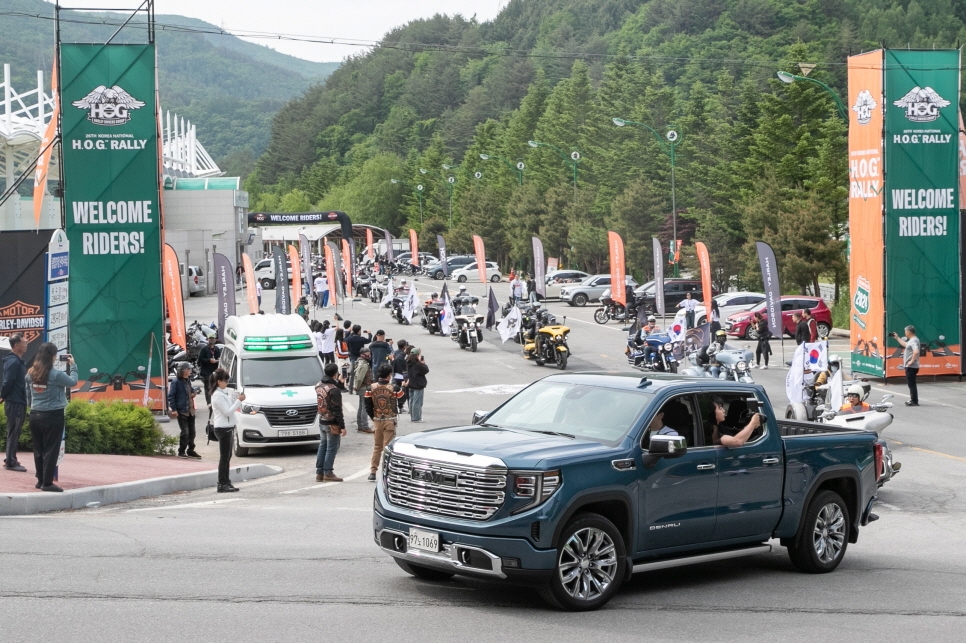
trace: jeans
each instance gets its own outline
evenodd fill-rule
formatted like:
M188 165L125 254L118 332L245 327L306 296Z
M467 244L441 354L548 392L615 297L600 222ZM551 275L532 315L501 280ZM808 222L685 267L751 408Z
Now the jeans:
M334 461L340 446L341 438L341 434L333 434L330 430L330 425L322 424L321 429L320 443L317 456L316 468L317 474L333 474Z
M64 409L50 411L30 411L30 427L33 445L36 474L38 480L42 486L49 486L53 484L54 477L61 444L64 436Z
M911 402L915 404L919 404L917 382L916 380L919 368L906 367L905 372L906 380L910 392Z
M397 420L393 419L374 419L374 443L373 452L370 464L370 473L376 473L377 472L384 449L395 437Z
M18 463L17 454L18 444L26 414L26 406L22 404L9 401L5 401L4 406L7 422L5 466L14 466Z
M329 291L327 290L322 293L322 307L324 308L328 306L329 295Z
M422 408L424 397L424 389L414 389L410 388L409 391L410 416L412 421L422 421Z
M356 420L358 429L369 429L368 416L365 409L365 389L357 394L358 400L358 407Z
M184 455L186 451L195 452L195 439L196 435L195 422L195 415L183 414L179 412L177 418L180 430L178 455Z
M694 328L695 315L694 311L686 311L685 317L686 319L686 325L687 329Z
M218 440L219 448L218 485L222 486L230 484L229 471L232 452L234 427L229 427L223 428L215 427L214 432Z

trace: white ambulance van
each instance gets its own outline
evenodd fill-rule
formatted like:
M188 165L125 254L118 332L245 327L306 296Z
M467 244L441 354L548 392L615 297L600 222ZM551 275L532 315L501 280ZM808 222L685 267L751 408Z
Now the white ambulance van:
M269 448L283 446L318 446L320 437L315 388L323 376L323 365L313 343L307 323L299 315L259 314L228 317L225 327L225 342L219 365L230 373L229 387L246 396L240 411L235 432L234 455L242 457L247 456L250 448Z

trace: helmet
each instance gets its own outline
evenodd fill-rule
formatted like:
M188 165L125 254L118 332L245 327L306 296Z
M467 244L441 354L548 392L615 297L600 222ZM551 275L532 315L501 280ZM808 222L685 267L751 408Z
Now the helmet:
M647 319L648 322L652 322L656 321L656 320L655 316L651 315L649 315Z
M468 288L464 285L460 285L459 290L461 292L468 290L466 289Z
M853 384L849 386L847 391L847 395L856 395L861 399L864 394L863 387L859 384Z
M433 293L432 293L431 297L434 299L439 297L439 294L435 292Z
M715 337L719 339L727 337L727 333L723 330L719 330L715 332Z

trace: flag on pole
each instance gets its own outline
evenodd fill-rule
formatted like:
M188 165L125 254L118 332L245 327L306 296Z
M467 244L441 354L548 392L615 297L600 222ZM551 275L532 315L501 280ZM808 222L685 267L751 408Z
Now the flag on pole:
M311 246L306 235L299 233L299 247L302 265L306 286L305 290L311 295L314 289L314 280L311 256Z
M300 299L303 295L302 286L302 278L301 261L298 250L294 245L288 245L288 257L292 267L292 276L291 297L293 308L297 308Z
M343 238L342 243L342 256L345 273L346 292L343 296L351 298L353 294L353 288L352 284L353 280L354 266L352 260L352 253L350 247L350 242Z
M799 344L793 357L790 369L786 377L786 395L790 403L804 403L804 380L805 344Z
M486 267L484 240L478 235L473 235L473 242L477 265L477 268L481 282L485 284L487 282Z
M407 298L403 305L403 313L407 321L411 323L412 319L420 309L420 304L417 292L416 284L412 283L409 289L409 293Z
M840 367L829 381L830 393L830 410L838 411L844 405L843 392L843 371Z
M695 243L697 255L699 261L704 303L707 319L711 322L712 304L712 295L713 297L711 274L710 259L708 250L705 244L699 241Z
M765 311L767 315L769 330L775 337L783 338L783 333L781 317L781 292L778 269L773 249L768 243L761 241L756 241L756 248L763 280L766 303Z
M487 330L492 330L493 326L496 325L496 315L499 310L499 305L495 293L491 286L489 290L487 310L486 325Z
M415 266L419 265L418 237L416 231L412 229L409 229L410 244L411 256L410 263Z
M683 319L675 317L672 321L667 330L667 333L671 342L682 341L686 335L687 329Z
M654 266L654 282L655 310L657 315L665 316L664 281L664 271L663 250L659 241L656 237L652 237L653 262Z
M536 237L532 237L532 242L534 261L534 279L536 286L536 292L542 298L546 298L546 273L545 269L546 263L542 241Z
M828 370L827 347L827 343L822 341L812 343L804 343L805 349L805 366L807 370L814 372L822 372Z
M439 251L440 264L444 278L448 277L448 271L447 254L445 240L443 236L437 233L437 239ZM445 290L445 283L444 288Z
M367 251L367 255L370 260L374 260L374 242L373 233L371 229L367 228L366 231Z
M446 335L450 334L455 317L454 311L452 307L450 295L446 284L444 282L440 295L443 302L443 306L440 312L440 327L443 334Z
M187 349L185 318L182 287L178 258L176 252L170 244L165 244L163 251L162 278L165 303L171 328L171 342L181 347Z
M257 314L259 310L258 295L253 266L250 258L246 252L242 256L246 285L246 291L250 314Z
M338 302L337 292L338 290L336 273L335 254L331 243L324 244L324 250L326 266L326 273L330 298L329 303L336 307Z
M379 308L386 307L390 305L393 299L394 295L394 285L392 277L390 276L387 286L387 290L385 295L379 305Z
M501 336L502 342L504 343L519 332L522 320L520 311L518 307L513 306L507 316L503 318L497 326L497 329Z
M622 239L618 233L612 231L608 231L609 261L610 265L611 287L611 299L625 306L627 302L626 293L624 248Z
M39 229L50 164L54 148L53 142L56 138L59 116L59 111L57 65L56 59L53 64L51 79L51 95L54 104L50 120L45 130L40 146L41 153L37 161L34 179L33 202L34 209L35 227ZM43 97L41 94L38 98L38 109L43 113ZM8 159L12 162L12 156Z

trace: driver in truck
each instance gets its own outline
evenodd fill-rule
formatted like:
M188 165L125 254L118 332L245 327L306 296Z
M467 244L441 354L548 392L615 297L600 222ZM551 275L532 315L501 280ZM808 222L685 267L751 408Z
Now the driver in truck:
M714 407L712 423L713 427L712 438L713 444L731 448L740 447L750 440L755 431L762 425L762 415L754 412L743 428L737 428L748 415L747 404L739 400L732 401L726 411L724 399L715 396L712 401Z

